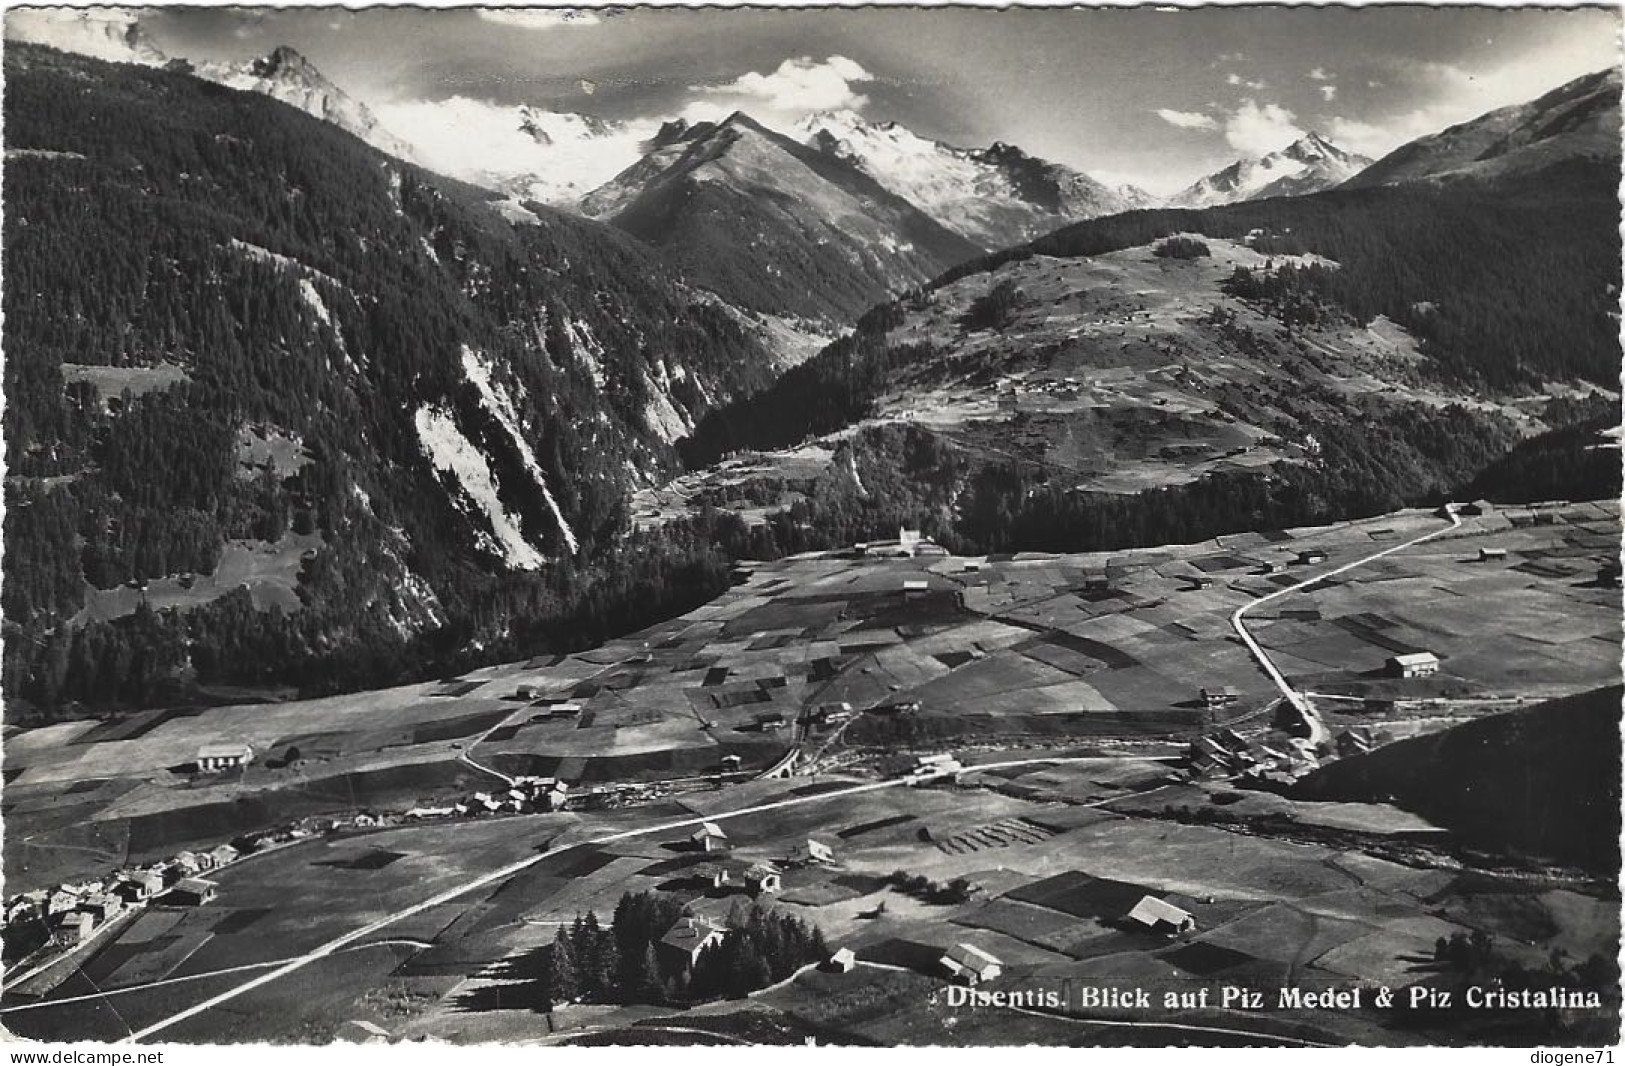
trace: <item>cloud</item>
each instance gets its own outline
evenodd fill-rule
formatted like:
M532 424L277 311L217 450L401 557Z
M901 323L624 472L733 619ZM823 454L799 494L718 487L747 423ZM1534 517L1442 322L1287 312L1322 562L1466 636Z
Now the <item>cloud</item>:
M767 113L770 118L791 119L813 112L847 109L860 111L870 102L855 86L874 81L876 77L852 59L837 55L820 61L809 57L785 59L772 73L748 72L725 84L693 87L707 99L694 101L683 112L690 120L721 117L737 109Z
M1261 105L1249 97L1227 119L1224 130L1226 139L1231 146L1250 156L1259 156L1281 149L1304 135L1304 131L1296 125L1296 116L1292 112L1272 103Z
M530 30L543 30L566 26L586 26L598 24L600 20L598 15L588 10L549 8L480 8L475 11L480 19L504 26Z
M1213 130L1218 128L1218 121L1205 113L1184 111L1162 108L1155 112L1162 120L1174 126L1184 129L1194 129Z
M1308 76L1311 80L1320 81L1327 81L1331 80L1331 76L1322 68L1317 66L1308 72Z
M1258 92L1268 88L1268 83L1262 80L1249 80L1234 71L1226 75L1226 83L1232 86L1241 87L1254 92Z
M1612 36L1596 34L1594 25L1577 23L1568 38L1555 40L1497 65L1471 70L1451 63L1389 63L1383 79L1373 79L1367 84L1396 86L1396 92L1419 105L1389 114L1335 117L1327 123L1328 135L1342 147L1377 158L1408 142L1506 106L1525 103L1583 74L1618 64L1617 41Z
M1337 92L1337 86L1332 84L1326 84L1318 87L1318 90L1324 99L1329 102L1335 99Z

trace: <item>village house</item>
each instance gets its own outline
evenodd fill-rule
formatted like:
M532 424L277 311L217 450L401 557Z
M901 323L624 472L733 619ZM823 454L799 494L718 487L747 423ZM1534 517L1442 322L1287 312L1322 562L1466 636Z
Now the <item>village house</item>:
M687 916L679 919L658 943L658 953L685 969L692 967L706 947L720 943L726 935L726 928L699 917Z
M690 835L689 840L696 849L705 852L711 852L723 849L728 846L728 839L726 833L714 822L706 821L700 827Z
M215 882L201 878L188 878L177 883L167 898L177 904L191 906L200 906L211 902L215 897L218 886Z
M996 979L1002 972L1002 963L994 956L968 943L957 943L938 961L954 980L973 986Z
M1371 726L1362 725L1345 730L1336 737L1336 749L1340 757L1348 757L1369 752L1388 741L1388 735Z
M94 935L96 924L93 915L84 911L74 910L57 915L52 921L52 941L63 946L74 946L85 942Z
M1195 919L1190 913L1159 898L1148 895L1143 897L1126 916L1126 921L1132 925L1167 936L1172 936L1193 931L1196 927Z
M161 873L155 870L143 870L129 875L114 888L114 892L127 903L137 902L152 898L166 889L165 879Z
M203 745L198 750L195 760L196 768L202 772L213 772L238 768L251 763L255 755L251 746L241 743L221 742Z
M1386 667L1390 676L1402 678L1418 678L1432 676L1438 673L1441 661L1433 653L1424 651L1415 653L1395 655L1386 660Z
M82 902L79 909L93 916L94 920L99 923L109 920L123 912L125 903L113 894L102 893L88 897Z

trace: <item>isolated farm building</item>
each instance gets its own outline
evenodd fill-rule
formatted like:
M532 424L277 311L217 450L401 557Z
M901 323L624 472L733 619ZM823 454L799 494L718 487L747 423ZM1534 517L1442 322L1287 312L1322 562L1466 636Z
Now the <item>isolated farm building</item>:
M828 962L829 968L838 972L844 973L851 972L855 967L857 959L855 953L849 948L843 947L834 952Z
M178 882L169 894L169 898L174 902L183 905L200 906L211 902L215 897L218 886L215 882L201 878L189 878Z
M1395 655L1387 660L1386 665L1390 675L1402 678L1416 678L1432 676L1438 673L1440 666L1440 661L1432 652L1423 652Z
M1478 516L1489 513L1493 510L1493 505L1484 500L1479 500L1460 505L1459 514L1466 516Z
M728 840L726 833L714 822L707 821L702 823L699 829L690 835L690 842L700 850L707 852L715 851L727 846Z
M659 942L659 952L686 968L692 967L706 947L720 943L726 935L725 927L714 924L704 918L685 916L677 921Z
M549 709L548 716L552 718L578 718L582 711L580 703L570 701L553 704Z
M1148 895L1143 897L1126 916L1127 922L1166 935L1176 935L1194 930L1196 926L1195 917L1182 909L1154 896Z
M1286 564L1280 560L1264 561L1261 567L1259 573L1263 575L1270 575L1283 573L1286 569Z
M1113 575L1107 570L1087 572L1084 576L1084 590L1098 592L1111 590L1114 585Z
M723 772L735 772L741 769L742 761L742 757L736 754L728 754L721 757L719 763L720 767Z
M96 923L92 914L79 910L62 913L52 920L52 939L57 943L65 946L81 944L90 939L94 934Z
M1209 709L1219 709L1236 703L1240 697L1236 689L1230 686L1213 686L1200 689L1200 696L1205 706Z
M1297 560L1299 564L1315 564L1327 561L1329 555L1324 550L1318 549L1307 549L1298 551Z
M828 845L816 840L809 838L796 845L792 854L795 861L805 863L832 863L836 860L833 849Z
M1204 575L1186 577L1190 590L1200 590L1211 589L1214 585L1214 578Z
M905 579L902 583L902 592L905 598L913 598L929 592L929 582L924 579Z
M849 720L856 715L850 703L842 702L820 704L815 708L814 715L817 721L826 725L836 724Z
M775 731L784 727L787 723L785 715L779 712L769 712L756 715L755 722L759 731L766 732Z
M947 970L952 978L968 985L975 985L995 979L1002 973L1002 964L999 959L971 944L961 943L953 945L939 961L940 965Z
M1504 548L1494 548L1480 547L1478 555L1478 560L1482 562L1491 561L1498 561L1507 559L1507 550Z
M195 761L198 771L210 772L237 768L251 763L255 755L252 747L243 743L222 742L203 745L198 750Z
M915 766L912 771L914 775L923 777L953 774L959 773L963 768L959 760L951 753L934 754L917 756Z
M751 865L744 873L744 882L747 889L754 895L770 894L780 891L782 887L782 879L778 870L765 863Z
M915 713L921 710L922 704L919 699L900 699L881 704L871 708L872 713L883 714L904 714Z

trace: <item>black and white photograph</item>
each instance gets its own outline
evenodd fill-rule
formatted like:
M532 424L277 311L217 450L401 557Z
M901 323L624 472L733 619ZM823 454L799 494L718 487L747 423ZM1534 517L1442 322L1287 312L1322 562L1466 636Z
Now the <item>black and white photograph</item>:
M199 1064L219 1044L267 1063L437 1045L436 1060L518 1049L652 1047L696 1064L715 1047L1241 1049L1467 1049L1508 1062L1611 1064L1621 1022L1621 5L1611 4L631 6L5 5L0 112L0 401L3 427L0 1036L10 1062Z

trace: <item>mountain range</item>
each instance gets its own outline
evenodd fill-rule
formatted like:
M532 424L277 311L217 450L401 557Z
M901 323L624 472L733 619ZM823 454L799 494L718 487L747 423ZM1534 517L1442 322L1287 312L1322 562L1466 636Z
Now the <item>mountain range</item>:
M1529 103L1503 108L1406 144L1378 161L1347 182L1350 187L1366 187L1407 182L1516 177L1570 159L1611 159L1620 153L1621 71L1614 69L1579 78Z
M1315 363L1291 331L1321 319L1412 331L1416 377L1526 390L1554 380L1612 381L1618 350L1606 314L1618 257L1607 131L1618 128L1618 77L1602 76L1454 129L1376 164L1382 188L1340 191L1362 162L1316 136L1198 183L1205 210L1172 210L1006 144L959 149L850 113L823 114L785 133L743 114L649 130L531 108L498 115L502 129L545 154L599 144L592 171L527 180L534 159L471 184L413 161L420 151L288 48L242 64L192 64L161 55L128 19L90 12L28 45L29 23L8 15L5 216L6 571L7 689L43 706L172 700L176 687L287 683L330 689L592 641L716 594L735 554L771 548L714 513L660 532L630 535L629 495L681 472L684 456L798 442L808 412L822 433L863 421L877 395L1003 371L965 359L1006 319L1040 330L1010 358L1040 362L1076 348L1038 298L1073 299L1046 271L998 273L1003 264L1121 254L1137 277L1176 268L1206 234L1235 257L1297 256L1304 269L1235 279L1218 269L1187 308L1226 359L1239 351L1260 368ZM1183 318L1132 351L1159 375L1178 367ZM1199 436L1214 409L1194 385L1187 411L1144 411ZM1130 294L1101 293L1114 343L1139 324ZM1355 442L1360 491L1384 484L1383 456ZM1215 306L1251 299L1253 341ZM1359 412L1331 402L1294 413L1294 426ZM1505 437L1501 427L1474 437L1477 455ZM1353 499L1316 481L1305 498ZM1091 427L1066 447L1092 456ZM1404 483L1438 490L1437 470ZM1014 514L1019 496L987 504Z
M1344 151L1317 133L1311 132L1286 147L1254 159L1242 159L1194 183L1169 199L1168 206L1201 207L1279 196L1305 195L1339 186L1361 172L1371 161L1364 157Z

